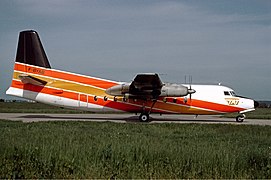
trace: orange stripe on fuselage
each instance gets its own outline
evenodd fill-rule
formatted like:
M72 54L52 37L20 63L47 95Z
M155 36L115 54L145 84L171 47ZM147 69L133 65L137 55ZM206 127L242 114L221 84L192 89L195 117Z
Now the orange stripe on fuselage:
M33 74L27 73L30 74L32 78L33 77L41 80L47 82L46 85L46 87L52 87L50 88L61 89L76 92L83 94L94 94L97 96L107 96L107 93L106 95L105 90L97 87L84 84L71 81L64 80L60 79L53 78L46 76ZM19 71L14 71L13 75L13 79L20 81L20 75L23 74Z
M77 74L70 73L62 71L58 71L58 70L42 68L34 66L21 64L19 63L15 63L15 65L14 70L31 73L45 76L55 78L72 81L80 83L94 86L105 89L109 88L115 85L117 85L117 82L109 81L102 79L92 77L88 77Z

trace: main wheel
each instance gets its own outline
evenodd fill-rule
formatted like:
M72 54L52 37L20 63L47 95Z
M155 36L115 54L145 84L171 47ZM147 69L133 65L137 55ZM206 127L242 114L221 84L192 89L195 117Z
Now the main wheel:
M143 122L148 122L149 120L149 114L145 113L142 113L139 117L140 121Z
M236 119L237 122L243 122L245 118L245 115L243 114L241 114L237 116Z

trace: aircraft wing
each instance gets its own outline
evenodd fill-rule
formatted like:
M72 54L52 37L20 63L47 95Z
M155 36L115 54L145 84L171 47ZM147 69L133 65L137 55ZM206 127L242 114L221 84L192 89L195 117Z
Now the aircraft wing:
M153 98L157 98L161 93L161 89L163 85L163 84L158 75L159 74L153 73L148 73L144 74L139 74L135 77L130 86L130 94L135 95L146 96L150 96L150 94Z
M127 84L119 84L106 89L106 93L112 96L123 96L127 99L149 99L156 100L160 97L181 97L186 96L186 95L195 93L195 90L192 89L182 85L179 85L163 84L161 80L158 75L159 74L153 73L149 73L145 74L138 74L131 83Z
M28 84L39 85L45 85L47 82L32 76L25 74L21 74L20 76L19 74L19 79L21 80L23 84L27 84L30 83Z

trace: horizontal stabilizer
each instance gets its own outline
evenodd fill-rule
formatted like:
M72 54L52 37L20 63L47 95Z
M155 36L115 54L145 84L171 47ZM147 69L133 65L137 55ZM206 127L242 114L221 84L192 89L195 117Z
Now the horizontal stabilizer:
M21 74L20 76L19 74L19 79L21 80L23 84L27 84L40 85L45 85L47 82L37 78L31 76L26 74Z

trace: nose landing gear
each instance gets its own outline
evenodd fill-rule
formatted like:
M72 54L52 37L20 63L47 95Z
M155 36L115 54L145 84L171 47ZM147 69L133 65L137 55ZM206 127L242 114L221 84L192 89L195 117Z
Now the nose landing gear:
M241 114L236 117L236 122L239 122L240 123L244 121L246 116L244 115L246 114Z

